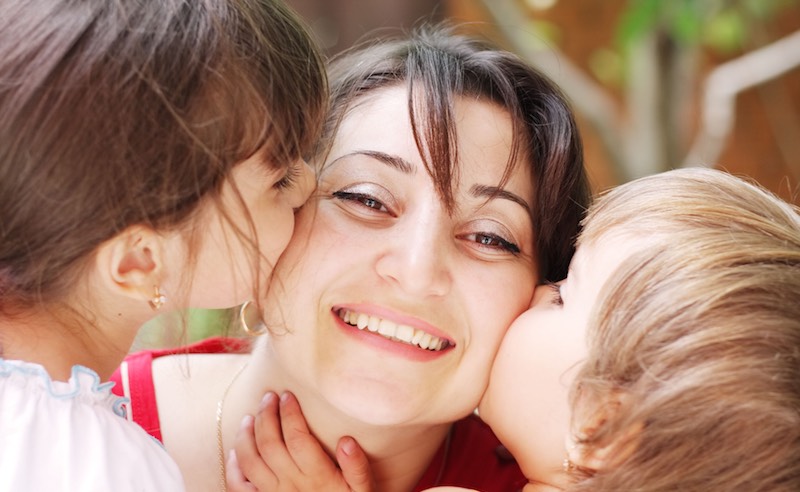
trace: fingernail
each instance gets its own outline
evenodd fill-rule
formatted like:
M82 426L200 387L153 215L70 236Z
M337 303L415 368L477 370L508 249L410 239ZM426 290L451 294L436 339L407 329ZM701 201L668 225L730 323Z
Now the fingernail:
M283 392L280 397L280 402L282 405L287 403L289 401L290 395L288 392Z
M268 392L263 396L261 401L259 405L259 411L263 410L268 406L272 404L276 396L275 393L271 392Z
M241 425L240 423L241 428L247 428L251 426L253 422L253 416L251 415L247 414L242 418Z
M347 437L343 438L341 448L344 453L348 456L351 456L355 451L355 441L351 438Z

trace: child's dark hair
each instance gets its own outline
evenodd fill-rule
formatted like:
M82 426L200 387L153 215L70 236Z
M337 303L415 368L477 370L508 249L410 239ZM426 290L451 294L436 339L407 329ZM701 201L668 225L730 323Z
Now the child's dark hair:
M39 1L0 0L0 304L0 310L59 300L70 287L97 246L133 224L145 224L159 229L185 225L204 196L217 201L219 189L234 165L261 151L268 165L287 166L307 151L316 139L325 108L327 93L323 63L313 42L291 11L275 0L134 0Z

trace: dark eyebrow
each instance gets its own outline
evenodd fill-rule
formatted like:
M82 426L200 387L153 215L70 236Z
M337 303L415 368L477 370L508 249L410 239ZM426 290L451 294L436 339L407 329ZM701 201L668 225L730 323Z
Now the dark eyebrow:
M406 174L415 174L417 167L400 157L388 154L383 152L371 150L357 150L341 156L332 161L329 165L332 165L342 159L358 155L362 155L379 161Z
M490 199L497 198L505 199L513 202L524 208L533 223L533 211L530 205L523 199L519 196L506 190L495 186L479 185L473 185L470 191L473 196L477 197Z

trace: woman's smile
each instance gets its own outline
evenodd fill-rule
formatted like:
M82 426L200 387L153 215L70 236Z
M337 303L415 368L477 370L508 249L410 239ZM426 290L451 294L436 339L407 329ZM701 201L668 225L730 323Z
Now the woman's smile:
M444 336L438 336L431 333L435 329L426 323L416 320L409 320L408 323L397 322L379 315L343 307L332 310L336 316L349 327L344 329L351 335L357 335L357 339L372 343L378 347L386 347L390 352L412 357L416 359L426 360L439 355L455 346L455 342ZM382 343L375 338L391 341L391 344ZM358 331L354 332L355 327Z

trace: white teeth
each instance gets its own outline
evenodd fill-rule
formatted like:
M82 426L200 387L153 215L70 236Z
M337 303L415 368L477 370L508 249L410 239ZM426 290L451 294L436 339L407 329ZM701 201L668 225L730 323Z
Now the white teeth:
M390 321L386 320L381 320L379 326L378 333L388 338L394 337L396 330L396 324Z
M354 326L361 330L367 329L368 331L379 334L387 338L415 345L426 350L438 351L451 345L447 340L434 336L421 330L417 330L410 326L406 325L398 325L394 322L377 317L342 309L337 312L341 319L352 326Z
M414 335L414 330L412 327L405 325L398 325L395 334L396 338L409 344L412 340Z
M432 337L429 333L425 333L419 343L419 346L424 349L428 349L430 346L430 342L431 344Z

